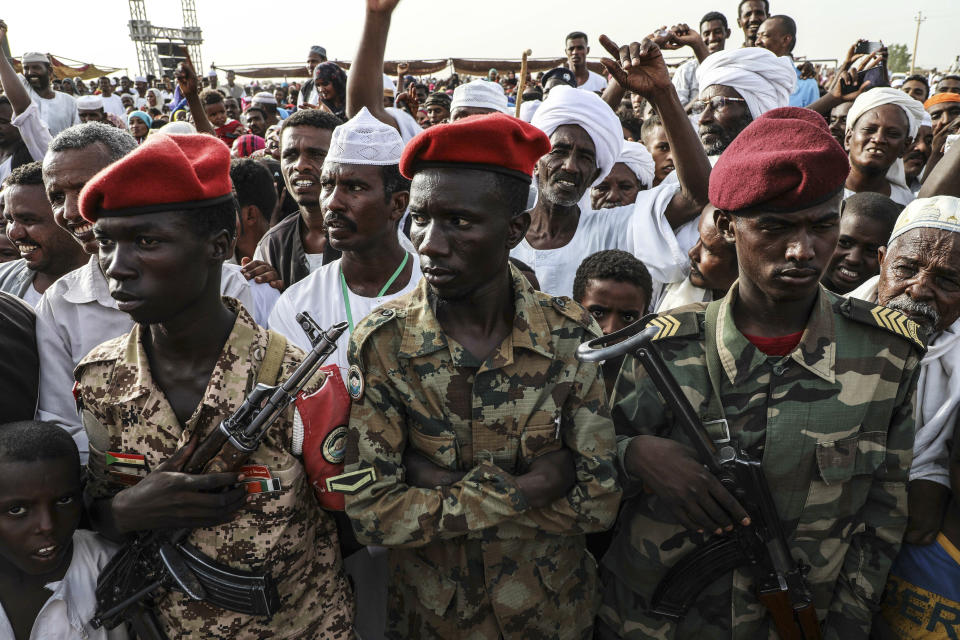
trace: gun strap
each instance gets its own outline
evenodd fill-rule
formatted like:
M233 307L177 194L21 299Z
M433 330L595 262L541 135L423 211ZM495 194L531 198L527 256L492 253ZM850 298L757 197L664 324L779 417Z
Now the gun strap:
M257 382L271 386L277 383L287 342L286 338L282 335L272 330L268 330L268 339L264 357L258 372Z
M707 414L704 418L704 426L713 440L718 443L728 442L730 438L729 428L725 416L720 391L720 382L723 371L719 356L716 328L718 316L722 301L714 301L707 306L705 316L705 352L708 376L711 384L712 393L708 403Z

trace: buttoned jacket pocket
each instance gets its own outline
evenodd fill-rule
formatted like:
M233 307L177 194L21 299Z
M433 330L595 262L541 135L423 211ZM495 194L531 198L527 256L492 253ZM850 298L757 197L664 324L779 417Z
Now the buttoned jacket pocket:
M872 431L870 432L859 432L851 436L833 441L821 441L816 444L816 460L820 476L827 485L843 484L858 475L871 475L883 462L886 455L886 432Z

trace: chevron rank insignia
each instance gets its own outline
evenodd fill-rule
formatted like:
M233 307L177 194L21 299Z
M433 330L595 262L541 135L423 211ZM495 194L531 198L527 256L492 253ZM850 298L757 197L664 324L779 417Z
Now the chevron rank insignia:
M342 474L328 478L325 481L327 491L353 495L368 485L376 481L376 472L371 466L363 469Z
M672 338L695 337L701 335L702 313L684 311L674 314L662 314L650 320L647 326L657 327L659 330L653 338L654 341Z
M920 348L925 348L925 343L918 333L919 325L902 313L896 310L882 306L875 306L870 312L877 325L887 330L910 340L917 344Z

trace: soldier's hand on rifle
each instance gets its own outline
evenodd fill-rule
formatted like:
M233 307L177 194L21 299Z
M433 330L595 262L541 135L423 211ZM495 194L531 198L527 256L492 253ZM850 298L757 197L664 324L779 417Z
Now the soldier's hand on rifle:
M653 41L646 39L640 43L634 42L627 46L619 46L606 36L601 34L600 42L614 59L602 58L601 61L620 86L648 98L659 92L673 88L670 76L659 48Z
M545 507L566 495L574 485L576 481L576 469L572 452L566 448L560 449L537 457L530 463L528 472L516 477L516 481L521 492L531 507L537 508Z
M625 463L628 473L642 480L645 487L662 499L669 507L681 524L692 530L720 533L724 530L732 530L734 523L749 525L749 518L745 510L697 458L693 450L670 439L651 436L636 436L631 442L625 456Z
M191 442L151 472L137 484L118 493L112 500L111 507L116 528L120 533L165 528L199 528L223 524L232 520L235 512L247 502L245 488L234 486L244 478L240 473L188 474L179 471L196 448L197 439L193 438Z

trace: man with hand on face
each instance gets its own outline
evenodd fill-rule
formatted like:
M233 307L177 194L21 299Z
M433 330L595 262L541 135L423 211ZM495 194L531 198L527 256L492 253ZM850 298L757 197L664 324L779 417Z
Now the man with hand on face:
M894 309L910 317L929 333L928 351L922 361L916 397L918 416L909 487L909 520L905 542L922 545L931 544L940 530L945 508L950 496L949 463L949 444L960 419L960 377L956 374L960 363L960 223L960 199L949 196L916 199L902 211L887 244L879 249L880 273L849 294L849 296Z
M415 291L390 302L361 322L351 336L347 385L353 398L345 471L356 491L346 497L347 513L361 542L391 547L388 638L591 638L596 599L595 562L585 549L584 533L604 530L615 515L619 497L612 461L614 442L598 365L574 360L577 344L600 333L589 315L575 302L537 292L508 260L510 249L520 241L530 221L525 209L534 162L549 150L549 139L538 129L505 114L490 114L430 128L405 148L399 168L411 180L411 233L424 276Z
M0 197L4 198L3 219L5 234L17 247L22 257L20 260L0 265L0 290L20 297L31 306L35 306L49 286L60 277L84 264L86 257L84 251L73 239L70 233L58 226L54 219L53 213L45 194L42 176L42 163L35 162L16 168L4 182Z
M247 462L281 481L279 490L246 495L243 471L199 474L181 472L195 446L237 410L256 383L271 385L286 381L305 355L281 337L259 327L241 303L221 294L222 263L231 256L237 216L229 178L230 156L226 146L209 136L156 134L134 151L94 176L80 193L80 214L93 225L102 269L118 307L136 323L131 331L93 349L76 368L77 402L90 443L90 475L84 492L95 530L115 541L133 532L190 528L189 540L201 553L232 568L269 573L276 583L281 605L269 619L219 609L173 589L155 592L153 606L161 628L169 637L250 638L282 637L352 639L353 597L343 571L334 519L318 504L305 468L310 436L296 437L296 422L318 420L318 409L334 415L345 409L336 393L320 393L327 374L316 374L269 431ZM118 473L108 460L112 456L143 459L147 474Z
M321 189L320 180L323 164L330 148L332 132L341 122L339 118L323 111L307 109L298 111L282 122L280 131L281 149L281 169L288 193L293 196L299 207L298 215L289 215L265 234L256 249L253 259L270 264L279 273L284 289L303 279L324 265L340 257L339 251L329 245L320 202Z
M589 188L600 183L613 167L624 145L621 123L605 101L591 93L557 85L533 116L532 123L550 136L552 149L537 162L536 173L539 193L536 205L530 210L531 224L520 244L510 254L533 268L544 292L556 295L571 295L576 269L584 257L605 249L621 249L633 254L646 265L654 281L655 300L663 284L685 276L685 252L696 242L696 224L690 224L705 204L710 167L671 82L659 48L649 40L620 48L603 35L600 42L618 60L602 59L620 91L628 90L642 95L656 106L676 162L679 179L639 193L634 205L598 211L588 208L582 199Z
M710 190L717 228L736 247L740 277L723 299L673 310L664 315L676 329L652 342L712 441L733 443L761 465L792 558L802 560L809 570L805 575L825 639L866 638L906 524L906 486L914 434L913 393L924 347L913 321L897 312L837 297L818 283L837 242L840 198L848 161L820 116L806 109L782 107L757 118L732 144L711 173ZM755 526L749 515L695 454L673 411L666 408L641 363L628 354L610 402L618 434L621 477L627 496L616 537L603 561L605 589L600 638L662 637L743 640L776 636L770 615L757 599L755 573L746 565L719 576L690 576L704 587L679 619L658 616L649 611L658 586L671 568L703 544L719 542L736 528Z

